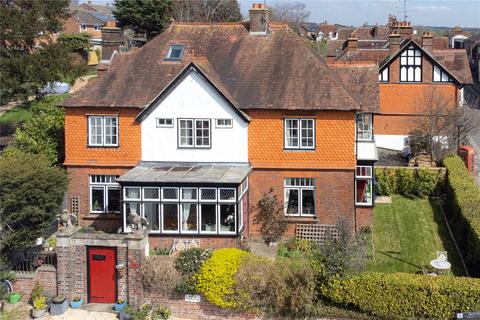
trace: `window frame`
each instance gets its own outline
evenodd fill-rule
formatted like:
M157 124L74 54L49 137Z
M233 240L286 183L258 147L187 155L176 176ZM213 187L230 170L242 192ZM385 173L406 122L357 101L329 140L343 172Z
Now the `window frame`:
M111 213L120 214L121 212L122 202L120 198L120 211L109 211L109 205L108 196L109 190L116 190L120 191L120 197L122 196L121 187L117 182L112 182L111 179L113 177L118 178L118 175L108 175L90 174L89 177L89 214L106 214ZM92 204L93 197L92 197L94 189L103 190L103 201L104 205L102 211L97 210L93 210L93 202ZM96 181L98 177L100 181ZM108 178L109 181L107 181L107 176Z
M356 140L359 141L373 141L374 137L373 113L357 113L356 116ZM367 115L370 119L369 124L370 122L370 128L368 129L362 129L365 127L364 122L365 124L364 119ZM364 138L365 134L368 133L369 131L369 138ZM359 125L362 124L362 126ZM362 133L359 132L361 131Z
M177 148L182 149L208 149L212 148L212 123L211 119L205 118L177 118ZM201 145L197 144L197 121L208 121L208 139L209 145ZM182 131L181 122L184 121L188 121L192 123L192 145L182 145L181 142L181 129ZM200 130L205 130L205 128L201 128Z
M119 147L119 119L118 115L87 115L87 139L88 147ZM92 137L93 139L92 130L92 125L91 120L100 118L101 138L101 143L92 143ZM107 129L106 119L115 119L116 126L111 126L111 128L115 128L116 133L111 135L112 138L115 137L116 143L106 143L107 137L106 129ZM97 133L94 137L98 137Z
M215 120L215 127L221 129L233 128L233 119L231 118L218 118L216 119ZM229 125L225 124L219 124L219 121L229 121L230 123Z
M417 83L423 81L423 57L422 52L418 48L413 45L411 45L402 52L399 57L399 82L406 83ZM411 68L413 68L413 80L409 80L408 71ZM417 67L420 71L420 78L418 81L416 78L416 71ZM405 80L402 80L402 69L405 68ZM420 59L420 64L417 65L415 61L418 56ZM408 62L409 58L413 58L413 65ZM402 64L402 58L406 58L406 64ZM414 50L412 57L409 52L409 51ZM416 55L417 52L419 52L419 56ZM402 54L406 53L406 55Z
M185 201L186 202L181 202L179 206L180 209L179 214L179 234L199 234L200 227L199 222L199 203L193 201L189 202ZM192 231L184 231L182 226L183 224L183 206L188 204L192 205L196 207L196 230Z
M316 179L309 177L305 178L295 177L285 177L284 180L284 212L285 216L300 217L316 217L316 206L317 202L316 195ZM314 197L314 205L315 211L313 214L309 214L303 213L303 190L313 190ZM297 213L287 213L288 206L287 197L287 192L290 190L297 190L298 194L298 209ZM288 179L307 179L312 182L308 186L307 184L301 185L288 185L287 182Z
M156 127L159 128L173 128L174 126L174 119L172 118L156 118ZM160 124L160 120L164 120L165 122L164 124ZM167 124L167 121L171 121L171 124Z
M316 150L316 119L311 117L284 117L283 123L284 143L284 150ZM297 135L298 146L289 146L287 142L287 122L296 120L297 124L298 136ZM302 139L304 138L302 132L303 128L302 124L302 120L312 121L313 126L312 127L312 146L302 146Z
M432 82L441 83L449 83L453 82L453 79L449 76L447 72L446 72L441 68L435 64L434 63L432 70ZM435 80L435 70L438 69L440 78L440 80ZM447 78L447 79L445 82L443 79L444 74Z
M373 165L357 165L355 169L355 205L358 206L373 206L374 191L373 188L374 169ZM370 187L370 195L368 202L359 202L357 201L358 197L357 183L360 181L366 181L367 183ZM369 174L364 175L358 174L358 169L360 168L368 168L370 172L369 173Z
M389 82L389 68L388 66L379 72L379 82Z
M178 202L163 202L159 205L161 205L161 209L160 213L161 217L161 221L160 232L163 234L180 234L181 227L180 226L180 203ZM164 230L164 206L167 205L176 205L177 209L177 229L175 230Z
M149 200L145 200L141 202L141 216L146 219L149 223L149 233L151 233L160 234L161 232L162 225L161 216L162 216L161 211L161 204L159 201ZM158 229L151 229L151 224L148 220L145 213L145 205L147 204L153 204L157 205L158 209L158 220L159 224Z
M183 57L185 50L185 44L176 43L174 44L169 44L169 48L166 55L164 60L171 61L180 61ZM173 50L173 47L181 47L181 49L180 53L178 57L171 57L171 54Z
M219 224L218 217L219 213L218 211L219 207L216 201L214 202L202 202L198 203L198 215L199 223L198 234L205 234L218 235L219 233ZM203 231L202 228L202 205L210 205L214 206L215 210L215 230L213 231Z
M237 234L238 215L237 204L231 202L219 201L217 205L217 227L218 235L233 235ZM221 231L220 224L221 226L221 211L220 209L222 205L224 205L233 206L234 210L234 231Z

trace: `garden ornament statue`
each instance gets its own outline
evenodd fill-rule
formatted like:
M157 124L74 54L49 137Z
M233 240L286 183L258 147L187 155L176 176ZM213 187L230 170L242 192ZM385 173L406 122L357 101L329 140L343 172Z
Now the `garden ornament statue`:
M73 214L69 213L70 212L66 209L62 211L62 213L57 215L56 217L58 221L58 229L61 230L68 230L73 228L77 221L77 217ZM72 219L72 217L74 222L73 224Z
M128 216L128 222L133 225L133 229L138 232L141 232L144 228L144 227L148 226L148 221L146 218L142 217L136 213L134 212L130 212Z

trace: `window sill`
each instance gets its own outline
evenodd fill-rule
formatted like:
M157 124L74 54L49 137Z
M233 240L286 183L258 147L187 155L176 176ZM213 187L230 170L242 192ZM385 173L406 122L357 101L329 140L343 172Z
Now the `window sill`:
M105 220L114 220L121 219L121 217L120 213L89 213L81 218L88 220L98 220L96 219Z
M117 145L108 146L102 145L97 145L99 146L93 145L87 145L88 148L94 148L98 149L105 148L119 148L119 146Z
M315 216L286 216L286 219L288 223L315 223L319 222L319 219Z
M371 203L356 203L355 205L358 207L373 207L373 204Z

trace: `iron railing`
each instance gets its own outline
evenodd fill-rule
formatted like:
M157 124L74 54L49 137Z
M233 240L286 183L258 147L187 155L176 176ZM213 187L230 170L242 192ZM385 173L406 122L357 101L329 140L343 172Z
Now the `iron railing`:
M33 272L41 266L46 265L50 265L56 267L57 265L57 255L53 252L31 252L22 257L16 257L13 262L13 271L22 272Z

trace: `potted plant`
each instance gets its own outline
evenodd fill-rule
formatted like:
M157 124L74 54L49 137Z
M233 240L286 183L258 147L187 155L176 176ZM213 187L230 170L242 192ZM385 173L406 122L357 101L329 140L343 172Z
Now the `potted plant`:
M123 299L121 298L120 297L114 305L114 310L118 312L122 311L125 307L127 304L127 302Z
M37 296L33 301L32 317L35 318L39 318L44 316L47 308L46 297L42 296Z
M83 299L79 297L74 297L72 302L70 303L70 307L74 309L76 309L80 308L83 303Z
M67 299L65 296L61 295L62 296L55 296L52 300L50 304L50 314L53 315L60 315L66 312L69 304Z
M133 306L127 305L119 312L119 320L132 320L137 312L137 311Z
M116 267L119 277L122 277L126 275L126 267L124 263L119 263L121 264L116 265Z

